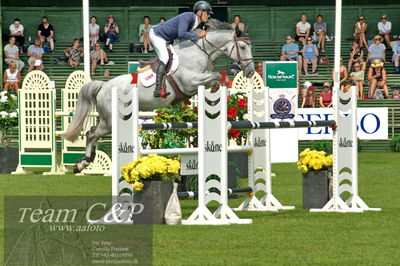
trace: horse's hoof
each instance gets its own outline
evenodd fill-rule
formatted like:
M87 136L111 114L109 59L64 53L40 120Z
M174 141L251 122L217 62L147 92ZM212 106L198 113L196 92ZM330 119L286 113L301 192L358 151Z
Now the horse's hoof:
M77 166L76 164L73 168L73 171L76 175L76 173L80 173L81 172Z

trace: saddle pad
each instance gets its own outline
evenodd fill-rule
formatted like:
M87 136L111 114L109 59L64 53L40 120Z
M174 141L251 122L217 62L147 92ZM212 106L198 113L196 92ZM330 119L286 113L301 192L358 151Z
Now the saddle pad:
M144 72L139 72L138 75L140 83L145 87L149 87L156 83L156 72L155 74L151 68L150 69Z
M171 64L169 68L169 70L167 74L170 75L174 74L178 67L179 67L180 61L178 56L172 46L169 46L168 49L170 51L169 60L167 64L167 71L168 69L168 65ZM158 58L155 58L149 61L140 61L141 65L136 69L140 73L146 73L149 68L153 68L155 70L157 67L158 62ZM171 60L171 54L172 56L172 63Z

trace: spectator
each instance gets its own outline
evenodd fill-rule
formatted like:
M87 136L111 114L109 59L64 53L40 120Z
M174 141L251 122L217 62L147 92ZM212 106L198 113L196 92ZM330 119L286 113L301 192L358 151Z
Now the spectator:
M344 59L340 58L340 87L341 91L343 91L345 90L345 86L348 85L348 81L347 83L348 77L348 73L347 69L343 64L343 60ZM334 69L332 69L332 79L334 82Z
M103 65L108 63L108 59L106 54L104 50L101 48L101 44L100 43L96 43L95 45L95 49L91 51L90 59L91 61L91 70L93 77L95 74L95 70L98 64Z
M323 91L321 92L320 93L319 101L321 109L322 108L327 108L332 107L333 104L332 99L333 93L331 89L331 85L329 82L325 82L323 85Z
M315 22L313 26L314 28L314 32L316 36L318 43L318 48L321 48L321 52L325 53L325 45L327 29L327 25L326 22L323 21L323 17L322 15L318 15L317 17L317 21Z
M368 24L365 23L365 19L364 16L360 16L359 18L359 22L358 22L354 25L355 29L354 37L356 41L358 41L361 49L362 48L364 44L366 48L368 45L366 39L365 33L368 27Z
M10 37L14 37L16 42L18 42L21 52L22 53L23 53L24 39L25 41L24 34L24 28L22 24L20 24L20 19L16 18L15 17L13 24L11 24L9 28L10 32Z
M390 42L391 36L390 37L392 25L391 22L387 21L387 15L385 14L384 13L381 17L381 22L378 23L378 32L380 36L384 39L389 48L391 48L391 40Z
M307 22L307 18L306 14L301 14L300 19L300 20L296 25L296 35L295 40L298 41L302 42L303 46L304 45L306 44L306 40L310 35L310 31L311 25Z
M72 43L72 46L64 50L64 53L68 59L68 62L72 68L76 68L80 63L84 53L83 49L79 47L80 45L80 41L76 39L74 39Z
M388 91L388 87L386 83L386 71L383 66L384 66L384 64L381 59L377 58L373 60L368 72L368 79L370 88L369 97L369 98L373 98L375 93L376 88L379 87L383 89L386 97L388 99L390 99Z
M400 34L397 38L397 40L393 46L392 49L393 52L392 61L394 63L395 71L396 73L400 73L400 68L399 64L400 58Z
M307 44L303 47L303 52L302 50L303 56L303 67L305 74L305 75L309 75L308 70L308 64L311 63L312 65L312 75L317 75L316 71L318 62L318 49L316 45L312 43L312 39L309 35L306 40L307 40Z
M97 43L99 39L99 35L100 27L96 22L97 22L97 18L94 16L91 17L91 22L89 25L89 30L90 38L89 38L91 45L93 49L95 48L95 44Z
M241 17L239 15L235 15L233 19L233 23L231 25L232 27L235 31L237 37L240 37L242 34L245 28L244 22L243 24L241 21Z
M43 47L42 49L41 45L42 43L40 39L36 39L38 40L35 40L34 44L29 46L27 54L30 58L28 60L29 67L28 72L32 71L35 67L38 70L44 70L42 58L44 53Z
M385 52L386 48L384 44L380 43L382 42L382 38L380 35L376 35L373 40L373 43L369 46L368 51L369 51L367 59L367 63L371 63L374 59L379 59L383 62L385 62Z
M363 56L364 54L363 49L360 49L359 44L355 41L354 40L353 45L350 49L350 56L348 64L348 69L349 73L352 68L352 64L355 63L363 63Z
M302 95L302 103L301 108L315 108L315 87L308 81L307 81L303 84Z
M4 85L4 91L9 91L7 90L14 89L16 93L17 94L18 94L19 84L21 81L21 77L20 72L17 68L17 64L15 62L11 62L9 65L9 69L5 70L3 77Z
M298 66L299 72L301 72L302 62L302 58L299 54L299 48L298 44L294 43L291 35L287 35L286 38L286 44L283 45L281 53L280 61L296 61L298 62Z
M257 72L263 79L263 66L262 62L258 62L257 65L256 73Z
M108 21L109 22L105 24L104 31L107 37L106 42L106 47L107 45L109 49L109 53L113 51L113 44L117 39L118 38L117 36L119 33L119 28L118 24L114 22L114 16L111 15L107 17Z
M350 77L351 82L352 80L353 85L357 86L357 92L358 98L359 100L363 99L363 88L365 75L366 63L364 62L355 62L354 67L354 72L351 72Z
M143 43L144 49L143 53L148 53L148 50L152 49L149 37L149 33L152 26L150 23L150 18L149 16L145 16L144 19L144 24L141 24L139 28L139 30L140 42Z
M38 37L39 37L42 44L47 40L50 44L51 51L54 52L54 29L52 25L48 23L48 18L45 16L44 15L41 19L42 22L43 23L38 26Z
M162 16L159 20L159 22L160 24L165 22L167 20L163 17Z
M5 63L10 64L11 62L15 62L18 70L21 71L25 65L23 61L19 59L19 50L17 46L15 45L15 41L16 41L14 36L13 36L9 38L9 44L7 44L4 48Z

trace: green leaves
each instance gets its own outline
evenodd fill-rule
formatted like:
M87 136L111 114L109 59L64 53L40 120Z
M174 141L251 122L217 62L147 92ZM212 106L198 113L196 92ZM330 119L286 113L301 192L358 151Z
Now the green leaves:
M142 147L148 147L152 149L173 148L180 148L190 146L197 146L197 130L194 129L190 130L184 130L152 131L145 131L141 132L142 142ZM160 109L156 111L158 115L154 119L154 123L165 123L188 122L197 122L198 118L197 113L197 109L190 107L191 101L187 101L167 108Z
M18 117L17 110L18 108L17 97L8 92L4 91L0 93L0 130L5 138L7 138L7 132L8 132L10 128L16 127L18 124Z
M395 152L400 152L400 135L398 136L394 136L390 142L389 144L392 151Z

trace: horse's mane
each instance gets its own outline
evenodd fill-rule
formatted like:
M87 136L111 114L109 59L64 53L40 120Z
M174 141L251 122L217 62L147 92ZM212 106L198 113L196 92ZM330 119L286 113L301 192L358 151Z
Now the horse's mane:
M226 22L222 22L216 19L210 18L205 24L206 27L209 32L221 30L228 31L235 31L230 24ZM240 36L236 36L238 37L242 38L240 39L250 40L247 26L244 31L240 32Z
M205 24L207 28L207 31L227 30L234 31L230 24L226 22L222 22L216 19L210 18Z

